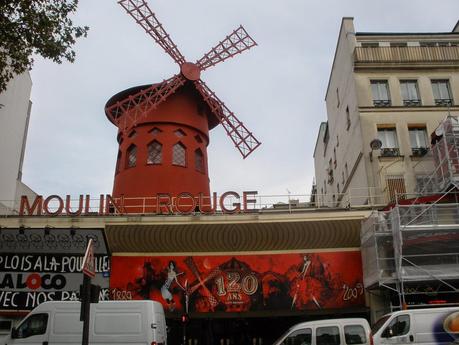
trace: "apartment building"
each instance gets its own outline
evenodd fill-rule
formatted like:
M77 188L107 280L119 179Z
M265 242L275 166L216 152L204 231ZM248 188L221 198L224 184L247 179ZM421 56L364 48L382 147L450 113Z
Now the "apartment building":
M316 189L316 202L318 206L341 207L373 204L383 205L418 192L435 168L430 152L430 135L448 114L459 115L459 21L451 32L431 33L383 33L355 32L353 18L343 18L341 26L326 95L327 121L320 125L314 154Z

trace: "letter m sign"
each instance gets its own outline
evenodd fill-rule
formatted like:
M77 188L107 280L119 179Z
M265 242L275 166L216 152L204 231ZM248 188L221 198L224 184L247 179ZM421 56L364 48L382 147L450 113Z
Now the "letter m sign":
M82 271L83 273L91 278L95 278L95 267L94 250L93 239L89 239L82 265Z

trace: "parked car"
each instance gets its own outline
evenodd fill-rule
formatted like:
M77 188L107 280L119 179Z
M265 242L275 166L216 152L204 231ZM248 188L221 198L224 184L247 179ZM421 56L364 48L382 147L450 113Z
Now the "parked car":
M373 325L372 329L374 344L379 345L389 344L393 345L402 344L411 344L434 345L449 344L455 342L459 337L459 308L455 307L453 308L437 308L413 309L394 312L386 315L381 318Z
M370 327L366 319L360 318L344 318L342 319L337 319L323 320L304 322L295 325L282 335L273 345L358 345L370 345L372 344Z
M105 301L95 304L91 304L90 316L89 339L89 344L128 344L167 345L166 323L163 309L160 303L152 301ZM42 303L29 313L19 325L11 330L11 334L5 339L3 344L14 345L18 344L39 345L45 344L52 345L81 345L82 337L83 323L80 319L81 302L56 301Z

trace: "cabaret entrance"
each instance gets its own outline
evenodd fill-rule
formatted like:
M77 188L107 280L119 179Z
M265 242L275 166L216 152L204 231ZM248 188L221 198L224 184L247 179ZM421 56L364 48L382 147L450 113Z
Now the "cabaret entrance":
M303 251L284 253L266 253L248 254L228 253L224 255L113 255L110 282L112 299L153 299L162 303L168 319L170 344L182 344L184 333L188 344L223 344L227 345L260 344L270 344L293 324L308 320L344 316L342 315L367 317L362 279L360 252L356 250L322 250L317 252Z

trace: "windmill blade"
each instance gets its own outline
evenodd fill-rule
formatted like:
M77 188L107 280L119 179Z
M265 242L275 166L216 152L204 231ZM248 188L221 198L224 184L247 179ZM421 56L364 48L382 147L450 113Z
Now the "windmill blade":
M261 142L257 140L245 126L226 106L202 80L196 80L195 85L211 109L213 113L217 115L221 124L222 124L227 133L243 157L244 159L254 151L257 147L261 145Z
M145 0L120 0L118 2L134 19L144 29L174 60L174 61L180 65L184 63L185 59L171 39L148 5Z
M146 115L148 110L155 108L169 96L185 83L184 77L178 74L169 79L141 90L135 94L129 96L123 100L115 103L105 109L106 114L120 129L123 132L137 125L139 120Z
M195 63L197 64L201 70L204 70L240 53L253 47L257 45L257 44L250 36L245 29L241 25L216 46L214 47L199 60Z

